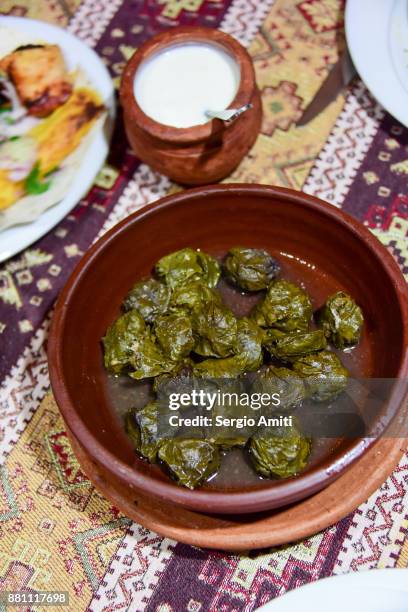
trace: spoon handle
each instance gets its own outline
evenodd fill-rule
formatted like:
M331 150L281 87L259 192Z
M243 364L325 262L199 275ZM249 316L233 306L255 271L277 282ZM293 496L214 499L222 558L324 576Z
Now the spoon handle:
M219 111L207 110L205 113L210 119L217 118L227 122L231 122L238 118L242 114L246 111L252 108L252 104L250 103L236 109L227 109Z

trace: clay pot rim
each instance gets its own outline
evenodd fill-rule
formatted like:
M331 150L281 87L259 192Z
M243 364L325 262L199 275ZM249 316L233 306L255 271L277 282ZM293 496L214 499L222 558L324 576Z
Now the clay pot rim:
M89 249L71 275L57 301L51 325L48 346L48 359L51 385L55 398L66 423L72 434L87 451L93 460L103 465L118 478L129 486L160 498L168 500L193 510L222 513L243 513L256 512L283 506L310 495L325 487L348 469L350 465L370 448L378 438L361 438L351 442L341 457L332 457L294 478L276 482L261 489L226 492L184 489L174 483L154 479L119 460L98 441L86 426L77 412L64 381L64 373L61 340L70 302L74 297L77 286L111 243L120 239L121 234L140 219L187 200L191 201L212 194L234 193L238 196L271 196L307 209L312 209L328 217L352 233L357 240L362 241L395 286L403 330L402 342L408 346L408 286L396 262L387 250L371 232L360 223L339 209L312 196L286 188L248 184L232 184L200 187L165 197L135 212L110 230ZM408 374L408 351L401 360L398 372L399 383L394 385L388 404L389 422L394 418L406 394L407 386L405 378Z
M126 65L121 79L120 90L120 100L128 121L133 122L153 137L158 139L176 143L185 143L206 140L226 128L224 122L216 119L211 120L207 123L185 128L179 128L159 123L144 113L138 104L133 92L134 77L139 66L147 57L154 54L163 48L183 42L203 42L220 46L237 61L240 71L240 84L233 100L228 108L235 108L250 103L253 88L256 86L254 69L251 58L245 48L233 37L217 29L198 26L177 26L172 29L164 31L147 40L132 56Z

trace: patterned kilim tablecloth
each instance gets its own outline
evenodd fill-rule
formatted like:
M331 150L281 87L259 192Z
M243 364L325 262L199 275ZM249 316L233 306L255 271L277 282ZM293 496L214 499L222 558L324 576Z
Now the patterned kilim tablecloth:
M37 589L69 591L71 610L225 611L252 610L288 590L329 575L378 567L404 567L408 565L408 453L384 485L363 505L338 524L300 543L243 556L203 551L165 539L126 519L92 487L80 470L68 442L61 417L51 402L41 403L49 389L45 345L51 306L74 266L95 239L128 214L178 188L140 162L127 150L120 121L113 140L112 154L88 196L49 234L0 268L0 434L2 457L0 525L0 590L30 586ZM264 107L263 127L255 146L229 180L289 186L323 198L360 219L390 250L406 274L408 270L407 230L408 226L408 131L385 113L359 79L308 126L297 129L294 124L344 47L343 1L337 0L82 0L0 0L1 13L45 19L64 27L98 51L117 83L126 60L147 37L177 24L198 24L221 28L245 44L253 58Z

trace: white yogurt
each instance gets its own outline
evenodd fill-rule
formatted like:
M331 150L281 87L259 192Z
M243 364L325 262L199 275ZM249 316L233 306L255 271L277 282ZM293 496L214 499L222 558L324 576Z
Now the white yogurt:
M144 113L159 123L180 128L189 127L210 121L204 112L207 110L223 110L229 106L234 98L238 89L240 80L240 71L237 62L229 55L217 46L203 43L188 43L174 45L154 55L142 63L135 76L134 85L134 96Z

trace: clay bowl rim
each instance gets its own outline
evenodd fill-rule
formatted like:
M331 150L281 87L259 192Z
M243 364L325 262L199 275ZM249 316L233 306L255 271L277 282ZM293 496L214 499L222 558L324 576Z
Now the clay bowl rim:
M114 477L134 488L156 497L168 500L190 509L215 513L251 513L281 507L317 492L341 475L349 466L372 446L378 438L359 438L352 442L341 457L329 457L314 467L292 479L273 481L273 486L252 490L240 490L225 492L206 490L191 490L180 487L170 481L162 481L141 472L118 459L99 442L83 422L72 401L64 381L61 339L70 303L74 297L76 288L104 251L111 243L120 239L121 233L146 216L159 213L161 209L171 207L188 200L194 205L194 200L204 197L208 194L217 194L221 197L225 192L264 197L268 194L274 198L325 214L335 223L339 223L352 233L357 240L363 241L367 248L383 268L395 287L402 323L404 344L408 344L408 293L407 284L397 264L389 252L367 228L339 209L312 196L286 188L248 184L232 184L199 187L165 197L135 212L116 225L94 244L84 256L74 270L58 298L52 320L48 344L48 358L51 386L57 403L68 427L93 460L107 468ZM394 385L387 405L392 419L396 415L406 394L406 386L401 379L408 374L408 351L401 361L398 373L401 384Z
M120 82L120 100L128 121L132 122L155 138L175 143L183 143L199 141L210 139L214 134L226 128L224 122L214 119L206 123L184 128L179 128L159 123L144 113L138 104L133 92L134 79L137 70L143 61L166 47L170 47L183 42L202 42L220 46L231 56L236 60L240 70L240 83L235 96L228 108L240 107L250 102L254 87L256 87L255 74L251 58L245 48L233 37L217 29L199 26L178 26L172 29L162 32L149 39L138 49L134 53L126 65Z

